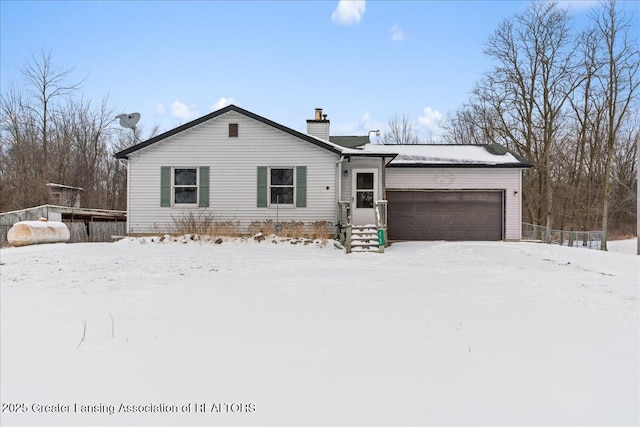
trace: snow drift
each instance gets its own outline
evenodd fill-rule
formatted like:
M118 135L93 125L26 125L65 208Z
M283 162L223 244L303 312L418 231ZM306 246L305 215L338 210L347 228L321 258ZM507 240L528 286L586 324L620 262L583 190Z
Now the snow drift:
M394 244L383 254L359 253L348 255L327 243L272 238L201 240L191 237L125 239L120 242L65 245L38 245L0 250L0 333L0 396L15 409L29 411L1 413L0 425L116 426L209 425L484 425L488 426L639 425L638 256L620 252L608 252L521 242L411 242Z

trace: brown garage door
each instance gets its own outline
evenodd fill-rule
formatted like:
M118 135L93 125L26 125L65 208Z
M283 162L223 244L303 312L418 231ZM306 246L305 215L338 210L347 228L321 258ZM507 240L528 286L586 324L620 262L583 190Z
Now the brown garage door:
M502 240L503 220L503 191L497 191L480 192L474 191L387 191L388 209L388 235L390 240Z

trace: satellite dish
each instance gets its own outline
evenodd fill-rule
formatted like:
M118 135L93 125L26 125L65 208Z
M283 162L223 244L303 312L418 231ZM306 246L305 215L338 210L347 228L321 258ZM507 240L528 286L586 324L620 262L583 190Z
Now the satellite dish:
M116 115L116 119L120 119L120 126L124 127L125 128L129 128L134 130L136 129L136 125L139 121L141 117L140 113L135 112L137 113L125 114L121 114L117 116Z

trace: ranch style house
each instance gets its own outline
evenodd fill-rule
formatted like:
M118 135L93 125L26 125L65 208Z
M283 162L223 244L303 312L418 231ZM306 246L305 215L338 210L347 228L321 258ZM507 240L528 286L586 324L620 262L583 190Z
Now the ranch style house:
M314 118L307 121L307 133L292 129L234 105L230 105L119 152L115 157L127 161L127 234L169 232L177 217L205 213L217 221L234 223L240 231L248 232L250 224L273 222L293 222L310 227L314 224L325 223L342 239L367 229L382 230L379 240L519 240L521 236L522 204L522 171L532 166L500 145L386 145L370 143L368 136L330 136L330 122L320 109L316 109Z

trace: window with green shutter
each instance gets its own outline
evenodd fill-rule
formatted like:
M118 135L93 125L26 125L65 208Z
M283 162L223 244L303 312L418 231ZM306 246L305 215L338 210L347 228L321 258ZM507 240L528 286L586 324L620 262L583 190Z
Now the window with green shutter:
M306 166L289 167L275 167L259 166L257 169L257 207L279 206L286 207L307 207L307 170Z
M161 207L171 207L171 167L166 166L162 166L161 169Z
M173 175L174 173L173 185L174 205L196 205L198 198L198 168L173 168Z
M296 166L296 207L306 207L307 201L307 170L306 166Z
M182 206L187 207L191 206L204 207L209 207L209 166L191 167L179 167L161 166L161 207Z
M294 205L294 168L270 168L269 174L270 182L270 205Z
M268 181L267 183L268 173L268 168L265 166L259 166L257 169L257 207L267 207L268 203L267 204Z
M200 166L199 169L199 194L198 207L209 207L209 166Z

